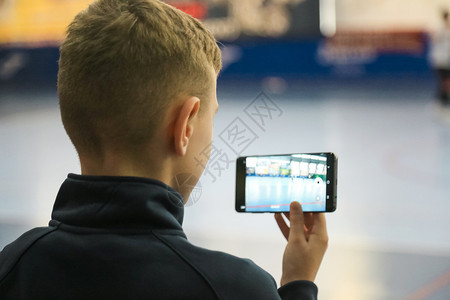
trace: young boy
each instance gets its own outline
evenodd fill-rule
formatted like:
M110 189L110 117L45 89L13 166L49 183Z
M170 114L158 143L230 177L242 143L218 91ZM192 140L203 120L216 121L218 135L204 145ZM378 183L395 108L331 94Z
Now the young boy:
M290 229L280 215L276 215L277 223L288 241L283 259L283 271L279 290L271 276L252 262L223 253L196 247L187 240L182 228L184 205L191 192L191 188L175 190L172 180L179 174L191 174L198 179L204 170L194 159L212 140L213 118L218 108L216 96L216 80L221 67L221 54L214 38L198 21L184 13L156 0L98 0L76 16L61 47L58 87L62 122L79 155L82 175L70 174L62 185L55 202L49 227L32 229L0 252L0 299L287 299L317 299L317 287L313 283L327 246L327 231L323 214L303 214L297 202L291 204Z

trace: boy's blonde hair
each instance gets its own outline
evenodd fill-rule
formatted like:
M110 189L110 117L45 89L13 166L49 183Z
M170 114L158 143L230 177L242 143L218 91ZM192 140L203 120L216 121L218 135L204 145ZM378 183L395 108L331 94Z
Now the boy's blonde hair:
M153 136L171 101L179 95L198 96L201 100L201 107L208 103L202 100L212 86L212 66L218 74L221 68L221 55L215 39L198 20L162 2L155 0L98 0L77 15L67 29L67 37L60 47L58 82L58 91L63 124L79 154L95 154L102 153L105 147L137 148L147 142Z

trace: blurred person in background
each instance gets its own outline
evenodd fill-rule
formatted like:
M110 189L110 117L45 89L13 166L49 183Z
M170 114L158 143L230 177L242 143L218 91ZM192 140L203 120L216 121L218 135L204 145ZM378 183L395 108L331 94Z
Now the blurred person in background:
M433 67L436 71L438 76L438 91L437 95L441 105L448 107L450 104L450 19L448 10L443 10L441 14L442 19L442 23L439 29L433 34L432 39L430 55L431 62Z
M189 242L182 228L184 205L204 169L204 164L196 163L195 157L212 143L213 119L217 110L216 83L221 67L221 54L214 37L198 20L160 1L154 0L98 0L77 15L68 28L67 37L61 46L58 79L58 93L63 124L80 157L81 175L69 174L58 192L49 226L32 229L3 249L0 255L0 299L295 299L316 299L318 291L314 281L326 249L328 238L324 214L303 213L299 202L293 202L286 222L280 214L275 215L277 224L288 241L283 257L281 285L279 289L271 275L249 260L195 246ZM186 176L197 179L183 184Z

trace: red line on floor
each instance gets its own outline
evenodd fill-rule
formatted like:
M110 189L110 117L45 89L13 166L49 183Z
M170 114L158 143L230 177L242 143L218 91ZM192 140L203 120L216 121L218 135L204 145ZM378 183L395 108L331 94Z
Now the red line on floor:
M450 271L447 271L447 272L437 278L431 282L417 290L407 297L406 300L421 300L425 299L439 290L450 284Z

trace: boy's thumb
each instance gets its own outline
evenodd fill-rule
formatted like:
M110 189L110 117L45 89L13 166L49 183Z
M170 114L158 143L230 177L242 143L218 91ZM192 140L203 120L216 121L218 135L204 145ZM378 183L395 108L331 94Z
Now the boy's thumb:
M291 239L300 238L304 237L304 220L302 208L300 203L296 201L295 201L290 204L290 227L289 242Z

